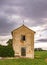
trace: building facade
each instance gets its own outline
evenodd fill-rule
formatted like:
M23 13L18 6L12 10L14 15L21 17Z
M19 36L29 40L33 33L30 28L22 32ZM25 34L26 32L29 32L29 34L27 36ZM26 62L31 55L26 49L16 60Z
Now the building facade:
M29 29L29 28L24 25L23 25L18 28L12 31L13 44L13 47L15 54L16 57L23 57L32 58L33 60L34 56L34 34L35 32L34 31Z

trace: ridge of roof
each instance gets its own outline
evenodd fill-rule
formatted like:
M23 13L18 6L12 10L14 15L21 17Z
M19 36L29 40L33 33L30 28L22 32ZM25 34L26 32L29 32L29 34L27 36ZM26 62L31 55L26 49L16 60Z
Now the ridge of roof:
M11 33L14 33L12 32L24 26L25 27L30 30L34 32L35 34L36 32L32 30L28 27L23 24L23 25L20 26L12 31Z

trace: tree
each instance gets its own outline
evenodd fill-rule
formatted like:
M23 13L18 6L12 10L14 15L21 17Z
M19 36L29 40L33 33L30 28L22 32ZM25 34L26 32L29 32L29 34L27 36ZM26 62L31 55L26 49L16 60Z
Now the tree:
M7 42L8 44L7 48L8 54L8 56L11 56L9 57L14 56L14 52L12 44L13 44L13 40L11 39L10 38Z
M43 51L43 49L41 48L36 48L33 50L38 51Z
M14 53L12 45L12 39L10 39L7 41L8 45L9 46L4 46L0 45L0 57L14 57Z

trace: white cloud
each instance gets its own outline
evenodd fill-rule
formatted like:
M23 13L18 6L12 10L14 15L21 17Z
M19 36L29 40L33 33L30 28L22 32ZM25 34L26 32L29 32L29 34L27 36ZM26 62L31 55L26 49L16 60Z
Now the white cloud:
M13 37L10 35L6 36L0 36L0 45L7 45L7 41Z
M34 48L40 48L47 49L47 42L45 43L40 43L42 42L38 43L40 42L34 44Z

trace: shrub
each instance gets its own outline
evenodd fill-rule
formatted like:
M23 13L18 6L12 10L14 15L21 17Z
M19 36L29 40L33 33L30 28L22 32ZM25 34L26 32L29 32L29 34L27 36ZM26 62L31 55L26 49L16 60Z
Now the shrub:
M14 57L14 53L12 45L12 39L9 39L8 43L7 41L8 45L9 46L4 46L0 45L0 57ZM10 44L10 42L11 42L11 43Z
M38 51L43 51L43 49L41 48L36 48L33 50Z

